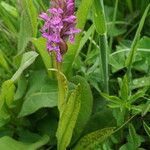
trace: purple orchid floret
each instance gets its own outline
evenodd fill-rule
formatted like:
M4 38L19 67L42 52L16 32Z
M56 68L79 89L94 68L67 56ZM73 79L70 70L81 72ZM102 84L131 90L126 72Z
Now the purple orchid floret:
M74 43L75 34L79 33L81 30L75 28L76 24L76 17L74 14L75 3L74 0L51 0L51 7L52 8L48 9L47 13L42 12L39 16L45 23L41 30L42 34L43 37L47 39L47 47L48 51L55 51L57 57L57 61L60 62L62 61L62 56L67 50L67 45L66 43L69 38L70 43Z

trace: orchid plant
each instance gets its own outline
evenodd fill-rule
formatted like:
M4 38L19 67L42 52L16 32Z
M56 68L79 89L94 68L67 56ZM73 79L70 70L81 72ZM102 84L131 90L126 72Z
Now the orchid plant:
M23 0L19 1L11 0L0 0L0 104L0 150L59 150L143 150L150 149L149 141L150 133L149 117L150 113L150 60L149 56L150 42L150 30L149 17L150 4L148 0L128 0L124 1L114 0L36 0Z

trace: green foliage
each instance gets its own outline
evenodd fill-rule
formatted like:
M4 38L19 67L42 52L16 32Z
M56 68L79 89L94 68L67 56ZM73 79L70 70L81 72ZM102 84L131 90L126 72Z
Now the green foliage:
M79 90L80 85L77 85L75 90L71 93L69 98L65 106L64 111L63 111L61 116L60 117L59 123L58 126L57 133L56 133L58 145L58 150L62 150L66 149L69 144L70 143L73 132L73 130L77 121L78 116L81 104L81 100Z
M20 54L25 51L25 49L28 43L31 39L32 37L36 37L37 31L37 14L36 9L34 5L33 0L24 0L20 3L22 3L22 6L24 10L23 9L21 17L20 30L18 44L18 54Z
M99 145L105 141L113 132L113 128L103 128L105 129L95 131L95 132L90 133L81 138L77 144L73 149L74 150L81 150L88 149L86 150L95 149L93 148L97 145Z
M38 55L36 52L30 51L32 52L28 52L23 54L21 63L19 68L15 74L13 75L12 80L15 81L18 79L25 69L29 67L35 60Z
M76 56L76 50L78 49L81 38L82 40L82 35L81 33L77 35L75 41L76 39L76 43L72 45L70 44L69 43L68 48L69 50L64 59L63 68L65 73L67 73L71 69L74 62L74 60ZM78 19L77 28L78 28L82 30L83 30L86 23L87 18L89 11L89 10L91 7L93 0L82 0L79 9L78 7L77 16L77 21Z
M140 38L140 34L142 29L147 15L150 7L150 3L145 10L145 11L142 17L138 28L135 36L133 42L131 46L131 50L128 57L126 61L126 66L129 67L133 64L132 63L134 60L135 55L137 50L137 46Z
M92 93L90 87L84 78L79 76L76 76L71 79L71 82L77 85L80 84L79 89L80 94L81 92L81 104L77 120L74 131L73 137L72 138L74 143L81 135L81 134L83 131L92 113L93 104L93 100Z
M132 150L139 149L140 146L143 141L143 138L137 134L133 125L131 124L129 127L129 134L127 140L128 138L128 143L123 145L119 150L124 150L131 149Z
M39 148L47 143L49 139L48 136L45 136L43 137L38 141L32 144L30 143L25 143L17 141L7 136L3 136L5 137L0 138L0 149L3 150L21 150L19 149L26 150L34 150L38 148Z
M50 76L51 76L51 74L48 70L50 68L52 68L52 61L46 49L46 40L44 38L40 38L38 39L33 39L32 43L33 41L33 44L37 47L37 51L40 53L40 57L41 56L46 68Z
M145 130L149 137L150 137L150 128L144 121L143 124Z
M7 72L11 72L9 70L9 66L2 51L0 49L0 66L2 66Z
M76 36L75 44L67 43L68 47L68 51L64 56L62 63L55 63L55 55L46 50L46 39L42 38L40 31L43 21L37 18L41 12L45 12L49 7L49 0L24 0L20 1L12 0L0 0L0 150L13 150L27 149L32 150L39 149L44 150L48 149L57 150L64 150L73 149L78 150L83 149L98 150L135 150L150 149L150 128L149 126L150 104L150 29L149 0L127 0L123 1L115 0L76 0L76 5L77 27L83 31Z
M102 34L106 33L107 29L106 30L107 26L106 28L106 23L104 11L103 0L94 0L94 5L93 3L94 7L94 13L93 11L94 15L94 24L96 29L99 34L104 35Z
M28 91L26 93L22 106L21 110L19 114L19 117L21 117L32 114L33 113L39 109L45 107L53 107L57 106L57 96L58 90L57 85L55 81L53 81L46 79L46 75L41 72L42 71L37 71L32 74L29 80L29 84ZM49 86L50 85L52 86Z

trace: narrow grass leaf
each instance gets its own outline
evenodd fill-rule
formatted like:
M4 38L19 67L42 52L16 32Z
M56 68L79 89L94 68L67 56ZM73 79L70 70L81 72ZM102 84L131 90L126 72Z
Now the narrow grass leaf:
M145 116L150 110L150 100L149 98L147 102L146 102L144 107L143 108L142 112L142 116Z
M102 35L106 33L107 29L106 20L105 19L104 6L103 8L104 4L103 6L103 0L94 0L93 4L94 8L94 13L93 11L94 15L94 24L96 29L98 33Z
M126 68L127 67L131 66L134 60L138 45L139 39L140 41L140 36L142 29L144 25L145 20L149 10L150 6L150 3L145 10L145 11L142 17L138 28L136 32L136 34L134 38L133 43L132 43L130 52L127 58L125 64L126 64Z
M52 59L49 54L46 48L46 39L42 38L37 38L39 39L33 39L32 41L35 46L36 46L37 50L41 57L44 63L49 75L51 76L51 72L47 70L51 68L52 68Z
M91 35L95 30L95 29L94 25L91 25L91 26L85 33L80 42L80 44L76 54L76 58L78 56L81 51L83 47L89 39Z
M3 1L0 2L2 3L0 3L6 11L7 11L13 16L17 18L18 17L18 13L16 8L9 4Z
M2 51L0 49L0 66L1 66L8 72L10 72L10 69L8 64L6 60Z
M37 14L36 9L34 5L32 0L24 0L23 3L24 7L23 5L24 10L22 11L20 27L20 31L18 41L18 55L22 54L25 50L26 47L28 43L31 39L32 37L36 37L37 31Z
M149 137L150 137L150 128L144 121L143 124L145 130Z

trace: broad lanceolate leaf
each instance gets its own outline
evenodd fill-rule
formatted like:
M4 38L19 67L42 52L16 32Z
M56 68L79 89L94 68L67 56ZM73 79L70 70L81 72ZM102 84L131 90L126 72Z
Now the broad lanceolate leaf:
M82 131L83 131L86 124L89 119L92 112L93 104L93 100L92 93L90 87L87 82L84 78L79 76L76 76L71 79L71 82L77 85L78 84L80 84L79 91L81 95L81 105L78 117L74 131L73 137L72 140L73 144L81 135Z
M65 106L64 110L61 116L58 126L57 132L56 134L57 138L57 142L58 150L65 150L69 144L71 140L74 128L75 128L75 126L78 116L80 108L81 103L81 99L80 95L81 97L79 90L80 86L79 84L76 88L71 94L66 105Z
M49 137L48 136L44 136L38 141L34 143L25 143L18 141L15 140L10 137L6 136L5 136L1 138L0 139L0 149L3 150L34 150L39 148L44 145L49 141Z
M42 108L49 108L57 106L58 93L57 82L55 81L49 80L45 72L43 70L41 71L36 71L30 75L29 82L28 90L25 97L22 107L21 111L20 112L19 117L23 117L24 116L29 115Z
M21 18L20 29L18 44L18 55L22 53L25 49L28 43L31 39L32 37L36 37L37 31L37 14L36 9L33 3L33 0L24 0L22 1L24 10L22 12Z
M32 51L28 52L27 52L23 54L22 60L19 68L16 73L15 73L11 79L11 80L15 81L18 80L18 79L24 70L30 66L35 60L38 55L36 52Z
M75 44L69 44L68 49L68 51L66 55L65 56L64 61L63 68L67 75L69 73L68 70L69 72L72 67L74 60L77 55L76 55L78 47L79 47L80 42L82 38L82 34L81 33L77 35L75 40ZM77 28L78 28L82 30L83 30L87 19L87 16L89 12L89 10L91 7L93 0L82 0L82 1L77 12Z
M98 145L102 144L113 132L113 128L103 128L105 129L98 130L94 132L88 134L81 138L77 144L73 149L74 150L89 150L94 149L95 146Z
M131 66L134 60L138 45L138 43L140 38L140 34L142 30L144 23L150 7L150 3L145 10L145 11L142 17L138 28L132 44L131 49L129 55L126 60L126 67L127 67Z
M94 0L93 4L94 8L94 13L93 11L94 15L94 24L98 33L102 35L106 33L107 29L107 27L105 17L104 9L103 0Z

